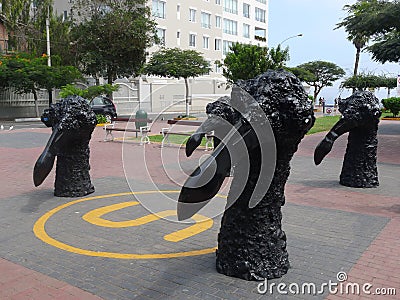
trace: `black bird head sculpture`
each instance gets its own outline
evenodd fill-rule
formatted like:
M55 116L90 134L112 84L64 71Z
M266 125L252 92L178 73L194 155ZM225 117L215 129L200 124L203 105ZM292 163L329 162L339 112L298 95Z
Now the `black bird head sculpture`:
M182 188L178 201L178 218L182 220L190 217L206 205L219 190L226 176L233 170L233 177L218 239L217 262L217 270L224 274L249 280L280 277L289 269L288 256L286 250L286 237L281 228L281 207L284 203L284 188L290 169L289 163L299 143L305 134L314 124L313 108L301 83L293 74L282 70L276 71L271 70L253 79L239 82L233 89L231 98L225 97L207 106L208 118L190 138L186 146L186 152L188 157L200 143L205 133L213 131L216 136L214 152L189 177Z
M47 126L52 128L52 133L44 150L38 159L34 167L33 176L34 186L40 186L52 169L54 164L55 158L57 155L57 164L55 188L55 195L71 197L87 195L95 190L90 181L89 171L90 167L89 162L89 142L93 131L97 123L96 116L85 99L79 96L69 96L45 110L41 118L42 122Z
M365 188L370 187L375 187L379 185L376 164L377 142L377 131L381 113L378 99L370 91L357 91L351 96L345 99L341 99L338 104L342 116L316 148L314 154L314 161L316 165L320 164L324 158L331 150L334 143L337 138L345 133L349 132L348 143L339 182L344 186Z

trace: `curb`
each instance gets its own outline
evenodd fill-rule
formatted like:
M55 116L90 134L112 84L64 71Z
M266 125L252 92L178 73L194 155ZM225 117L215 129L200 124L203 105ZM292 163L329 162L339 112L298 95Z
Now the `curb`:
M16 123L25 122L40 121L42 120L39 118L18 118L14 120Z

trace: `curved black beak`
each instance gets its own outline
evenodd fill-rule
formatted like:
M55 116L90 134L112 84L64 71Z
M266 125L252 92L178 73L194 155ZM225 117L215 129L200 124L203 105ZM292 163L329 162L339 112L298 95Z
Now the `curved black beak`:
M56 154L57 145L62 137L64 133L59 132L58 128L54 128L45 148L42 153L39 157L35 164L33 172L33 179L35 187L41 185L51 171L53 167Z
M178 205L177 210L178 220L184 220L190 218L209 202L219 191L223 183L225 178L230 172L231 166L241 159L243 156L248 155L248 150L257 146L258 142L257 138L250 125L245 125L240 121L228 130L222 122L217 122L215 119L210 121L206 120L201 128L189 138L186 152L191 154L197 147L200 143L198 139L204 135L202 131L205 127L209 131L211 123L216 131L223 131L220 136L226 136L212 153L188 178L182 188L178 200Z
M350 121L343 117L332 127L332 128L321 142L319 143L314 152L314 164L319 165L325 157L331 150L334 143L337 138L347 132L348 132L357 126L354 121Z

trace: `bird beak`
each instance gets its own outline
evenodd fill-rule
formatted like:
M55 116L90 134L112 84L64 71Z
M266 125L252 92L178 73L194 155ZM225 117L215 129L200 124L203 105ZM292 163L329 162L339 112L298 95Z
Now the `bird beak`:
M35 187L41 185L51 171L53 167L56 154L57 150L57 146L60 142L61 138L63 137L63 133L59 132L58 128L54 128L45 148L42 153L39 157L34 167L33 174L33 179Z
M355 121L351 121L346 118L342 117L332 128L321 142L319 143L314 152L314 164L319 165L327 154L330 152L335 141L338 137L344 134L357 127L357 123Z
M204 130L208 131L213 130L220 133L216 136L225 136L209 157L201 163L187 179L182 188L179 196L177 210L178 220L184 220L190 218L209 202L219 191L223 183L225 178L230 172L231 166L241 159L244 155L248 155L248 147L252 148L257 146L258 142L250 125L245 125L240 121L228 130L225 122L210 118L203 123L198 130L189 139L186 147L186 153L190 155L197 148L201 141L202 136L204 136Z

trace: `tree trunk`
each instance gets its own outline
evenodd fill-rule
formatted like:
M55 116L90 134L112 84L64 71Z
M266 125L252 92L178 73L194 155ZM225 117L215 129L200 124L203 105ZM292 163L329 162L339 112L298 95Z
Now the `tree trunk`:
M185 82L185 88L186 94L185 92L186 112L186 117L190 116L189 115L189 91L188 78L184 78Z
M38 102L38 98L37 95L36 90L33 90L32 92L34 96L35 107L36 117L40 117Z
M356 53L355 62L353 74L355 76L357 76L358 72L358 69L360 57L361 49L360 47L356 47Z
M49 100L49 107L50 107L53 101L51 100L53 99L52 94L52 90L50 89L48 90Z
M108 73L107 74L107 83L111 85L113 84L114 76L114 71L109 69ZM107 98L113 99L113 94L112 92L106 96L109 97Z
M358 72L359 61L360 59L361 47L356 47L356 52L355 63L354 67L353 76L357 76ZM352 90L353 94L356 90L354 87Z

